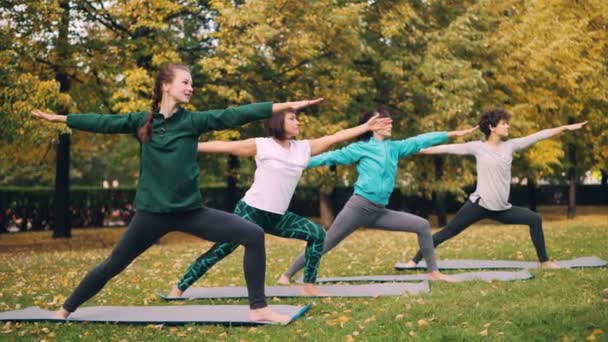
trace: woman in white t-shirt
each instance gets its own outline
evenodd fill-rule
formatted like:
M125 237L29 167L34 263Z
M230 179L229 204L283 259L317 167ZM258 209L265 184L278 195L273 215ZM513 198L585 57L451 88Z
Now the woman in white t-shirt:
M265 122L270 137L249 139L237 141L213 141L198 144L198 151L208 153L226 153L238 156L255 156L256 168L253 184L236 206L234 213L262 227L266 233L282 237L298 239L308 241L305 253L304 285L301 294L317 296L326 294L315 286L316 278L325 239L325 230L314 222L288 211L288 207L303 170L307 167L310 157L324 152L333 145L356 137L369 131L377 131L390 127L393 121L389 118L378 118L377 114L364 124L335 133L321 138L309 140L294 140L299 132L299 124L295 110L289 110L276 114ZM178 283L169 294L170 297L178 297L215 264L234 251L240 244L231 242L221 242L216 244L192 263ZM290 280L281 278L277 281L281 284L288 284Z

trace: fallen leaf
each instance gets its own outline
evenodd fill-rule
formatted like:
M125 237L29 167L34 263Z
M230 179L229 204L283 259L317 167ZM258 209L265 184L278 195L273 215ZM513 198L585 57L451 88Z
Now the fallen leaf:
M374 321L376 321L376 317L377 316L373 315L372 316L368 318L363 322L368 323Z

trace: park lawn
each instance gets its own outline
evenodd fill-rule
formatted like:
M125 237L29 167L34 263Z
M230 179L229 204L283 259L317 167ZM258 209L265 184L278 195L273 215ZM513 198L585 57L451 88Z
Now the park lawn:
M424 340L555 340L570 341L591 340L608 341L608 268L566 270L533 270L534 279L511 282L468 282L455 284L431 283L432 291L425 295L375 298L327 298L319 300L305 316L288 326L235 327L192 325L174 327L101 324L6 323L0 326L0 340L172 340L176 339L241 341L246 340L298 340L326 341L419 339ZM124 229L119 228L75 229L71 240L52 240L49 231L0 236L0 312L36 305L46 309L57 309L88 270L106 257ZM212 245L173 232L139 258L85 305L181 305L163 302L154 296L157 291L168 291L192 260ZM395 261L404 261L415 252L417 245L414 234L360 230L323 258L319 276L397 274L392 267ZM489 224L484 221L436 249L439 259L471 258L525 260L536 260L526 227ZM556 260L595 255L608 260L608 215L600 211L583 214L573 220L566 220L557 215L545 222L545 236L550 256ZM267 284L271 284L303 248L304 242L267 236ZM194 286L244 285L242 273L242 247L223 261ZM199 300L187 304L246 304L246 300ZM307 304L309 299L269 299L270 304Z

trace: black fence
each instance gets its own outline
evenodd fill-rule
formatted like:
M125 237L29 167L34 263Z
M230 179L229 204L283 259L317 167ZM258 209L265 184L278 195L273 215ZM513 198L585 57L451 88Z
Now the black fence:
M84 227L121 226L128 224L134 212L133 204L135 188L124 188L106 189L95 187L73 187L70 192L70 204L71 222L73 227ZM46 230L53 228L54 189L50 188L0 188L0 234L9 231ZM433 213L433 202L427 199L402 194L396 189L391 196L389 208L406 211L426 218ZM319 198L316 188L299 187L290 205L289 210L308 217L319 216ZM235 203L234 198L241 198L247 189L237 189L237 194L231 194L224 188L201 188L206 206L229 211L233 210ZM566 205L568 197L568 186L543 185L536 188L535 195L537 205ZM577 205L608 205L608 192L599 185L578 185L577 190ZM526 186L511 186L510 202L516 205L525 206L529 205L530 193ZM331 205L335 211L341 209L352 193L353 188L336 188L331 197ZM455 212L463 203L451 195L447 195L446 208L448 212ZM465 192L470 193L474 188L466 188Z

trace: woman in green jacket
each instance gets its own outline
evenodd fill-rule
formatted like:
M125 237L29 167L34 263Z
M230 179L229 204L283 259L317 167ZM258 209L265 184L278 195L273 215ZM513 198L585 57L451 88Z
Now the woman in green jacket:
M264 231L259 227L235 215L203 206L202 198L199 188L199 166L197 162L197 144L200 133L236 127L251 121L271 117L272 113L291 108L299 109L319 102L323 99L273 104L266 102L219 110L193 112L183 109L179 104L188 103L193 92L191 75L188 67L181 64L168 64L161 69L156 79L150 113L140 112L118 115L83 114L65 116L33 111L34 115L53 122L65 122L70 128L100 133L120 133L137 135L141 143L140 174L135 200L136 213L127 229L107 259L90 271L56 313L56 318L66 318L82 304L100 291L111 278L119 274L137 257L163 236L171 231L182 231L213 242L237 242L245 247L244 270L249 296L250 320L288 323L289 317L272 311L267 305L264 292L265 260Z

